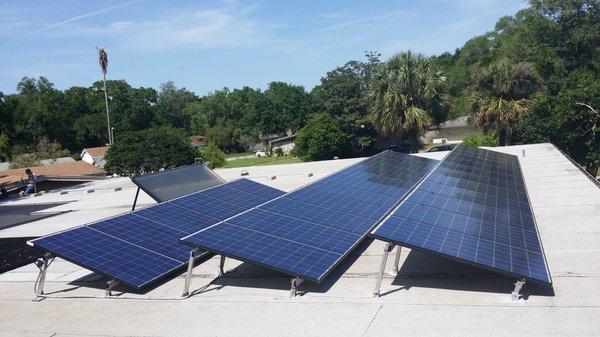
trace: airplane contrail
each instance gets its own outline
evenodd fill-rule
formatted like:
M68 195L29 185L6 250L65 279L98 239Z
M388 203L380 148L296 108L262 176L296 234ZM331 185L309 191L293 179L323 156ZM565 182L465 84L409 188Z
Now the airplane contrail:
M134 0L129 2L109 7L91 12L79 15L59 22L52 24L41 29L28 34L29 36L61 26L69 23L100 14L113 10L131 5L143 1L141 0Z

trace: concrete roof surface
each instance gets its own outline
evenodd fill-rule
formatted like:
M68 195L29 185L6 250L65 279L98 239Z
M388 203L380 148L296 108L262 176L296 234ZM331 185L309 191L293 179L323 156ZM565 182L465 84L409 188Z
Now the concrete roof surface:
M183 274L144 294L127 293L112 299L103 299L105 279L78 266L57 258L48 269L46 293L53 296L72 297L34 302L33 286L38 273L33 264L0 275L0 303L5 308L0 316L0 336L297 336L387 336L410 335L444 336L513 335L542 336L599 336L600 329L600 190L550 143L496 148L492 150L518 155L553 280L553 290L527 283L523 291L525 299L510 301L514 279L429 254L403 249L399 275L391 273L393 259L389 259L380 299L371 297L383 251L384 242L368 240L358 248L320 285L304 282L299 289L303 294L293 299L289 298L290 277L273 271L228 259L225 268L232 269L196 295L184 300L179 299L184 281ZM127 177L91 182L62 194L57 192L10 202L15 205L31 203L73 201L45 211L73 210L53 217L0 231L0 237L43 235L128 211L135 195L135 187ZM294 189L361 160L353 159L283 165L249 167L250 179L287 191ZM218 257L195 268L191 289L199 289L217 277ZM226 180L238 178L243 168L215 170ZM139 207L154 203L147 195L140 193ZM441 158L447 153L438 152L418 155ZM98 298L77 298L90 295Z

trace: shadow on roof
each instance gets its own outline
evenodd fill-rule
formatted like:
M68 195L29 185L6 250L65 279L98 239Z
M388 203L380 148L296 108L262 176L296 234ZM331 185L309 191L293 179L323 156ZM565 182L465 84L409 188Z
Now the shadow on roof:
M287 274L278 272L271 269L259 266L249 263L243 263L233 270L225 273L225 275L215 280L212 284L223 287L224 286L246 287L255 288L285 290L289 290L291 280L293 277ZM298 289L298 297L308 292L317 293L326 293L337 281L354 263L369 246L374 239L366 238L363 242L358 245L322 282L318 284L308 281L301 284Z
M431 288L481 292L510 294L514 288L515 278L467 264L458 262L442 256L411 250L392 283L394 289L382 293L381 296L404 290L408 290L413 287ZM531 282L527 282L522 291L524 300L530 295L537 296L555 296L554 291L552 287Z

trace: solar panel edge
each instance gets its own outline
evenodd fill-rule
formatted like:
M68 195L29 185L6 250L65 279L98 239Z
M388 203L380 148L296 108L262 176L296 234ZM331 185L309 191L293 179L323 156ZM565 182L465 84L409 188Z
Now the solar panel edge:
M524 278L529 281L539 284L552 285L552 282L547 282L534 278L522 275L482 264L475 262L467 260L440 252L434 252L431 250L422 248L422 247L412 245L408 243L403 243L397 242L388 238L373 235L373 237L383 242L387 242L418 251L431 254L439 255L452 260L456 260L462 263L503 274L509 276L519 278Z
M535 227L538 240L541 250L542 255L544 260L544 264L546 268L546 271L550 286L552 283L552 278L549 266L545 252L542 240L541 241L541 236L533 208L530 196L529 191L521 165L519 156L514 156L517 157L517 161L521 175L527 199L529 205L529 209L532 215L533 221Z

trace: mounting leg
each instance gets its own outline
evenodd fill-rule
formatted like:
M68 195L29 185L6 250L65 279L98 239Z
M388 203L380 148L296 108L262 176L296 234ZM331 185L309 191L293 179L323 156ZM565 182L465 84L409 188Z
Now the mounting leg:
M520 294L521 290L525 283L525 279L519 279L515 284L514 283L515 287L511 294L511 298L515 301L519 299L522 295Z
M401 251L402 247L399 245L398 244L396 251L396 255L395 255L393 271L396 274L400 273L399 272L399 263L401 255Z
M138 187L136 193L134 201L132 208L132 211L134 211L136 206L140 190L140 187Z
M198 250L196 249L195 249L191 251L189 255L189 259L187 271L184 284L184 288L182 293L182 297L185 297L189 295L189 288L191 284L191 282L193 271L195 259Z
M297 288L303 281L304 280L299 277L297 277L291 280L290 298L294 298L296 296L297 292Z
M41 258L40 258L36 261L36 265L39 269L40 271L37 284L35 291L37 296L40 297L44 294L44 285L49 261L52 257L51 253L47 253Z
M107 298L112 296L112 290L114 287L118 285L118 281L114 280L116 279L111 279L106 283L105 290L105 297L107 297Z
M375 288L374 289L373 294L376 298L380 296L380 289L386 266L389 253L393 250L395 244L390 243L388 242L385 246L378 277Z
M221 255L220 258L219 270L219 274L218 277L222 276L224 274L224 270L225 260L227 258L223 255Z

